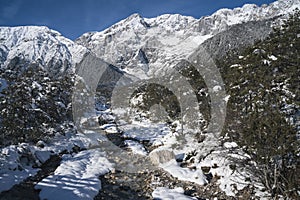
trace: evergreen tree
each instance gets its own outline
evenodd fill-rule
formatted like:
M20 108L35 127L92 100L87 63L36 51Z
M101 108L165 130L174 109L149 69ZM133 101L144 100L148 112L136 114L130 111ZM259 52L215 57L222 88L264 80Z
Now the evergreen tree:
M299 193L300 177L300 145L298 136L300 131L298 126L299 120L300 96L299 91L300 65L300 12L298 11L286 21L282 27L276 28L267 40L257 42L254 46L248 48L243 52L241 58L235 55L229 56L223 61L219 61L219 66L228 66L221 69L227 89L227 93L231 95L228 105L226 124L223 132L233 140L237 141L251 157L252 160L256 162L256 166L247 163L250 170L255 173L259 180L273 196L283 195L284 197L297 198Z
M1 72L1 78L7 81L8 86L1 91L0 98L0 116L1 122L0 131L2 137L0 143L1 145L5 145L13 143L26 142L35 142L41 139L45 139L57 133L64 133L64 129L66 129L71 119L71 99L73 80L71 75L67 75L59 77L52 77L40 66L36 64L32 64L25 68L13 66Z

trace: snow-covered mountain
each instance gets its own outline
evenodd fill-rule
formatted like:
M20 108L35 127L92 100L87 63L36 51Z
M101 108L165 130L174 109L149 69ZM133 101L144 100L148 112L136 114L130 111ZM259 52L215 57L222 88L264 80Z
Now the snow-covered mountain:
M89 51L86 48L80 45L76 44L72 41L62 36L59 32L55 31L43 26L42 27L36 26L22 26L18 27L0 27L0 68L4 67L17 60L21 60L25 63L35 63L39 64L43 66L50 72L54 74L65 71L81 61L82 57Z
M9 27L0 27L0 67L6 66L17 57L22 60L29 63L32 62L38 63L47 68L52 68L53 73L62 72L80 62L84 56L89 50L105 61L120 68L123 68L125 72L136 76L141 79L146 78L154 74L158 74L164 71L166 67L173 66L180 60L186 58L197 49L198 46L208 39L224 31L229 29L232 25L241 24L251 21L259 21L279 17L284 18L295 9L300 7L300 0L280 0L268 5L259 6L252 4L247 4L240 8L219 10L210 16L206 16L199 19L187 16L182 16L178 14L167 14L152 18L144 18L138 14L134 14L110 27L100 32L85 33L74 42L64 37L58 32L45 27L31 26Z
M276 160L283 165L280 156L295 165L291 152L287 152L286 157L279 155L271 142L278 143L277 137L268 134L279 133L285 142L281 147L290 146L298 148L297 144L288 143L283 132L293 134L286 119L296 121L291 124L297 126L299 112L297 94L297 89L299 54L299 21L292 26L293 32L283 28L267 40L263 40L271 33L272 27L279 24L300 6L300 0L279 0L271 4L259 6L248 4L240 8L231 9L221 9L212 15L197 19L176 14L167 14L152 18L144 18L138 14L134 14L103 31L84 34L74 42L57 32L46 27L31 26L13 27L0 27L0 146L0 199L25 199L61 199L65 198L78 199L110 199L116 195L126 199L134 199L143 195L148 198L168 198L201 199L205 198L230 199L237 198L241 199L271 197L276 188L278 170L288 170L276 164ZM181 60L204 53L198 50L200 44L213 57L221 57L223 62L217 66L226 84L226 96L222 94L222 85L208 85L188 61ZM144 85L133 92L134 86L125 85L136 79L146 79L157 74L166 74L174 66L187 80L193 90L181 89L180 96L162 87L142 81ZM221 104L213 99L213 93L218 95L223 106L226 101L228 118L223 137L206 130L207 124L216 124L213 118L222 118L226 110L218 109ZM108 98L115 91L126 94L117 96L124 102L130 93L130 102L138 111L127 114L126 109L112 106L114 102ZM96 97L84 88L72 88L77 80L70 71L86 74L81 78L94 90L98 85ZM96 105L88 103L93 109L97 107L96 115L86 115L84 102L71 98L74 93L87 99L97 99ZM268 160L264 150L261 154L255 154L257 139L263 137L261 133L265 133L265 139L261 139L263 147L272 146L275 153ZM123 161L129 162L130 168L137 163L138 154L144 156L141 168L134 171L139 174L118 170ZM75 106L79 107L80 122L83 126L82 130L76 129L76 113L71 111ZM187 101L187 113L193 113L191 107L198 107L203 116L193 115L189 116L182 111ZM247 135L253 132L254 138L244 147L243 129ZM258 169L256 159L262 155L268 162ZM146 163L150 161L161 166L153 171L146 168ZM188 129L184 122L199 120L201 127L197 125ZM286 190L299 194L297 184L289 188L287 183ZM172 74L163 81L176 86ZM254 108L265 105L266 112L256 113ZM99 83L94 84L100 70L102 75ZM273 112L274 105L281 107L281 112ZM264 167L275 166L267 175ZM212 112L213 103L221 115ZM264 130L266 125L273 127L269 133ZM258 38L263 41L254 46L250 47ZM285 111L287 116L281 122L279 118ZM243 52L241 47L249 46L250 51ZM289 166L289 174L298 174L291 170L297 169ZM120 89L114 84L118 81L122 82ZM87 65L96 66L97 69L87 69ZM177 97L188 100L177 103ZM180 90L182 84L185 79L179 79ZM191 104L194 93L196 105ZM125 114L118 122L118 114ZM105 144L114 144L112 150ZM232 52L235 48L239 50L237 55ZM230 51L229 57L222 57ZM170 114L174 114L174 118L168 118ZM270 180L266 185L260 184ZM249 149L255 153L249 154Z
M85 46L101 58L110 63L121 68L126 68L123 70L140 78L144 78L156 74L161 74L165 67L172 66L182 59L187 58L190 54L194 52L201 43L217 34L227 30L233 25L246 23L252 21L259 21L271 19L277 17L284 18L295 9L300 7L300 0L280 0L268 5L259 6L252 4L247 4L240 8L219 10L210 16L203 17L199 19L175 14L174 15L168 14L162 15L155 18L144 18L138 14L134 14L103 31L99 32L86 33L76 40L76 43ZM243 33L238 34L243 35Z

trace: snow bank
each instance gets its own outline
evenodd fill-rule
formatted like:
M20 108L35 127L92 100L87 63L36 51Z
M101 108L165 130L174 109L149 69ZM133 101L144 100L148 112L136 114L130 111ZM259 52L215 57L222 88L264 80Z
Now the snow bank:
M147 152L143 145L138 142L130 140L125 140L124 143L133 153L142 155L143 156L147 156L148 153Z
M32 153L25 144L21 144L19 145L13 145L0 149L0 192L7 190L8 190L14 185L19 183L28 177L31 176L35 175L39 169L35 169L31 167L33 163L28 159L30 154L31 155L33 154ZM28 156L28 158L27 158L21 155L24 154L24 150Z
M152 196L154 199L165 200L195 200L198 198L188 196L183 194L184 192L183 188L180 187L172 189L167 188L163 187L158 187L153 191Z
M207 183L207 182L206 178L201 169L192 170L188 168L184 168L180 167L178 163L174 160L170 161L170 162L160 165L164 170L170 173L173 177L178 178L178 180L187 181L196 183L200 185L203 185Z
M101 188L101 183L99 179L100 175L107 173L114 167L105 157L105 153L101 152L95 148L90 150L82 151L72 157L71 155L64 156L61 165L55 170L54 175L51 175L44 179L35 186L36 189L41 189L40 196L41 199L55 200L56 199L93 199Z

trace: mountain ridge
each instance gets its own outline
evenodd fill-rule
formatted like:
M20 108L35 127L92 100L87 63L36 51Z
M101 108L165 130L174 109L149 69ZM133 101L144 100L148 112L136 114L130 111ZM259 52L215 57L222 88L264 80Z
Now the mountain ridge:
M199 19L187 16L182 16L178 14L166 14L153 18L144 18L138 14L134 14L125 19L102 31L98 32L86 33L74 41L84 46L104 60L122 69L126 72L137 77L145 78L162 74L166 74L166 70L175 65L180 59L185 59L199 47L203 42L217 34L227 30L233 25L246 23L250 21L262 21L278 17L277 24L283 19L287 18L289 14L300 5L300 0L288 1L279 0L271 4L259 7L254 4L247 4L240 8L231 9L222 9L209 16L202 17ZM145 64L139 63L137 53L141 50L144 52L149 63ZM272 23L271 27L276 24Z
M170 188L181 186L180 192L187 198L249 199L262 198L297 198L299 194L299 134L295 134L299 127L299 88L297 84L299 77L299 35L300 13L291 16L282 26L278 26L292 13L299 0L279 1L267 6L246 5L236 10L224 9L211 16L196 19L179 15L169 14L150 19L134 14L102 32L89 33L74 42L64 37L59 33L46 27L0 27L0 157L1 173L10 175L0 177L0 189L9 191L0 193L0 199L8 197L34 193L36 198L59 198L53 192L67 197L80 199L92 190L91 199L98 193L95 199L111 198L124 199L124 191L135 198L140 195L151 198L159 186ZM131 167L137 164L136 154L148 156L152 160L159 160L161 171L151 171L141 162L141 171ZM62 158L51 172L35 176L34 170L41 168L55 157ZM82 174L96 185L87 187L77 186L68 191L64 186L83 181ZM123 160L129 161L131 171L121 167ZM18 189L24 183L33 190ZM106 147L107 142L113 144L113 151ZM115 163L114 170L110 164L106 159ZM181 76L173 76L174 71ZM88 187L88 191L78 189ZM281 15L285 9L287 14ZM171 176L167 179L166 172Z
M65 37L58 32L45 26L29 26L7 27L0 27L0 67L6 67L15 56L21 57L28 62L37 62L49 69L51 65L63 65L67 68L74 68L83 58L86 53L92 52L97 56L109 63L123 69L127 73L142 78L157 74L162 72L161 68L169 67L175 64L178 60L186 58L189 55L201 44L208 39L236 24L244 23L248 21L268 19L276 16L282 18L293 12L294 8L299 8L300 0L280 0L268 5L265 4L260 7L254 4L246 4L242 7L233 9L220 9L210 16L204 16L198 19L190 16L184 16L177 14L164 14L154 18L144 18L139 14L135 13L106 29L102 31L86 33L73 41ZM142 53L144 56L138 56Z
M61 35L60 33L45 26L20 26L18 27L0 27L0 46L1 52L0 67L2 68L9 65L9 63L17 57L22 60L26 63L34 62L39 64L43 66L47 69L51 71L51 66L54 65L54 66L63 65L65 69L61 69L62 71L61 73L69 68L72 70L71 68L81 61L83 57L88 51L85 47L79 45Z

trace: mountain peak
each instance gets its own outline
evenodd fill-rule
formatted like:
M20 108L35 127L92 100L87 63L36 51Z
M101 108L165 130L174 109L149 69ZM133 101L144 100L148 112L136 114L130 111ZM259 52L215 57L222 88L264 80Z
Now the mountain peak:
M269 19L283 15L288 16L288 13L292 13L295 9L300 7L300 0L278 0L268 5L266 4L259 6L255 4L246 4L241 7L233 8L235 9L230 9L224 8L217 11L210 16L203 17L199 20L214 22L214 29L222 29L222 30L228 26L235 25L233 24L238 24L250 21L258 21L266 19Z
M144 30L148 28L149 26L150 25L146 23L144 19L140 14L136 13L134 13L128 17L118 22L109 28L105 30L104 29L104 33L114 33L121 32L125 30L133 30L134 32L140 30Z
M145 20L140 14L136 13L134 13L124 20L124 22L128 23L130 25L134 27L132 28L141 28L142 25L145 29L146 28L150 26L145 22Z
M52 30L45 26L18 26L16 27L0 27L0 33L2 42L3 40L8 41L4 44L8 47L10 47L14 46L23 41L29 41L35 39L40 39L44 37L51 35L55 37L61 34L56 31ZM51 33L50 35L48 34Z
M0 46L1 52L0 57L0 67L6 66L9 63L16 57L20 57L26 62L32 62L39 61L43 66L54 65L56 64L59 65L64 62L74 66L77 63L82 59L82 54L86 54L87 50L86 48L80 45L76 44L68 38L63 37L60 33L45 26L18 26L16 27L0 27Z
M134 13L125 19L128 19L126 20L139 19L139 20L142 19L144 18L138 13Z
M152 27L159 26L163 28L168 29L179 30L187 27L187 25L192 23L193 22L198 21L194 18L189 16L185 16L178 14L164 14L154 18L146 18L145 21Z
M136 53L139 49L143 49L146 56L149 62L149 73L157 73L156 67L164 63L169 63L170 59L176 63L176 59L182 59L187 57L191 53L202 43L207 39L223 31L227 30L233 25L245 23L252 21L256 21L267 20L275 17L286 16L293 11L293 7L299 7L300 0L280 0L271 4L258 6L254 4L246 4L242 7L233 9L221 9L210 16L202 17L199 20L189 16L183 16L179 14L165 14L151 18L146 18L137 13L135 13L117 23L104 31L86 34L80 37L76 42L86 47L98 56L106 61L120 68L136 66L137 61Z

